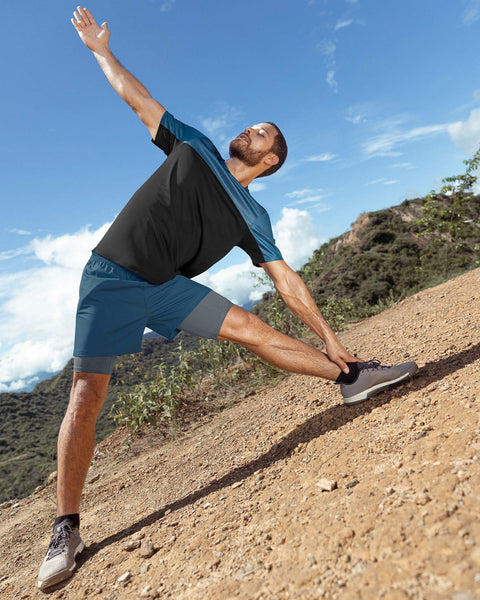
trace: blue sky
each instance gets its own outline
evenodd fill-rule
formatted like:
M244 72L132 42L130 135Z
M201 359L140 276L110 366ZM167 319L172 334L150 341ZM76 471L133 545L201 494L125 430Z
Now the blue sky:
M252 184L251 191L270 213L278 243L288 261L297 269L321 243L345 231L362 212L380 209L429 192L445 176L463 171L462 160L471 156L480 144L480 0L405 0L399 3L376 0L245 0L234 2L180 0L93 1L87 5L99 23L106 20L112 33L110 46L117 56L175 116L207 132L226 157L229 141L248 125L267 120L277 121L289 143L289 158L277 175ZM2 125L0 200L0 391L22 387L40 372L59 370L71 355L75 304L81 268L95 242L134 192L163 159L143 125L111 89L89 51L82 44L69 20L76 5L57 0L42 3L5 1L1 9L5 27L0 42L2 52L0 110ZM241 304L255 297L247 257L236 250L201 279Z

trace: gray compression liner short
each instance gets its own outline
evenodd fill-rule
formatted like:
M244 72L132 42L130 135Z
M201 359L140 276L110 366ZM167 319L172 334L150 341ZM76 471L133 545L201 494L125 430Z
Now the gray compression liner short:
M220 330L227 313L234 304L214 291L210 291L181 323L177 328L190 333L202 337L213 339L217 339ZM100 356L98 357L74 357L74 372L79 372L103 374L109 375L112 373L116 358L116 356Z
M228 312L233 305L229 300L213 291L210 291L181 323L178 328L189 333L199 336L212 339L217 339L219 331Z
M111 375L117 356L104 356L102 357L74 357L74 372L80 372L102 374Z

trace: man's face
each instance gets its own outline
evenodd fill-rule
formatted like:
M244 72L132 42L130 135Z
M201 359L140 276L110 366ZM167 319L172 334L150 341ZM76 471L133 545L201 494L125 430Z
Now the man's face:
M238 158L248 166L252 167L257 165L266 155L270 153L276 133L276 128L267 123L261 123L247 128L230 143L229 151L231 158Z

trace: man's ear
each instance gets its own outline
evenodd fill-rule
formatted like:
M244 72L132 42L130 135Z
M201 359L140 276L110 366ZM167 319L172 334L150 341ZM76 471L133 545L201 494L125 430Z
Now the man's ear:
M269 167L276 165L279 161L279 157L275 154L272 151L265 156L263 160L264 164L268 166Z

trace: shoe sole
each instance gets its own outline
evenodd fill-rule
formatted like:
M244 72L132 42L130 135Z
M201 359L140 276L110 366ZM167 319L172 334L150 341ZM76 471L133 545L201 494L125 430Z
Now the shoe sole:
M76 567L76 558L82 553L85 548L85 545L82 540L81 542L77 547L75 551L74 558L74 562L71 568L58 572L54 574L48 578L44 580L38 580L38 588L42 590L48 587L50 587L63 581L69 578L73 573Z
M364 401L387 388L411 378L415 374L418 369L418 367L412 370L396 379L385 382L372 387L349 398L344 398L344 405L353 405Z

